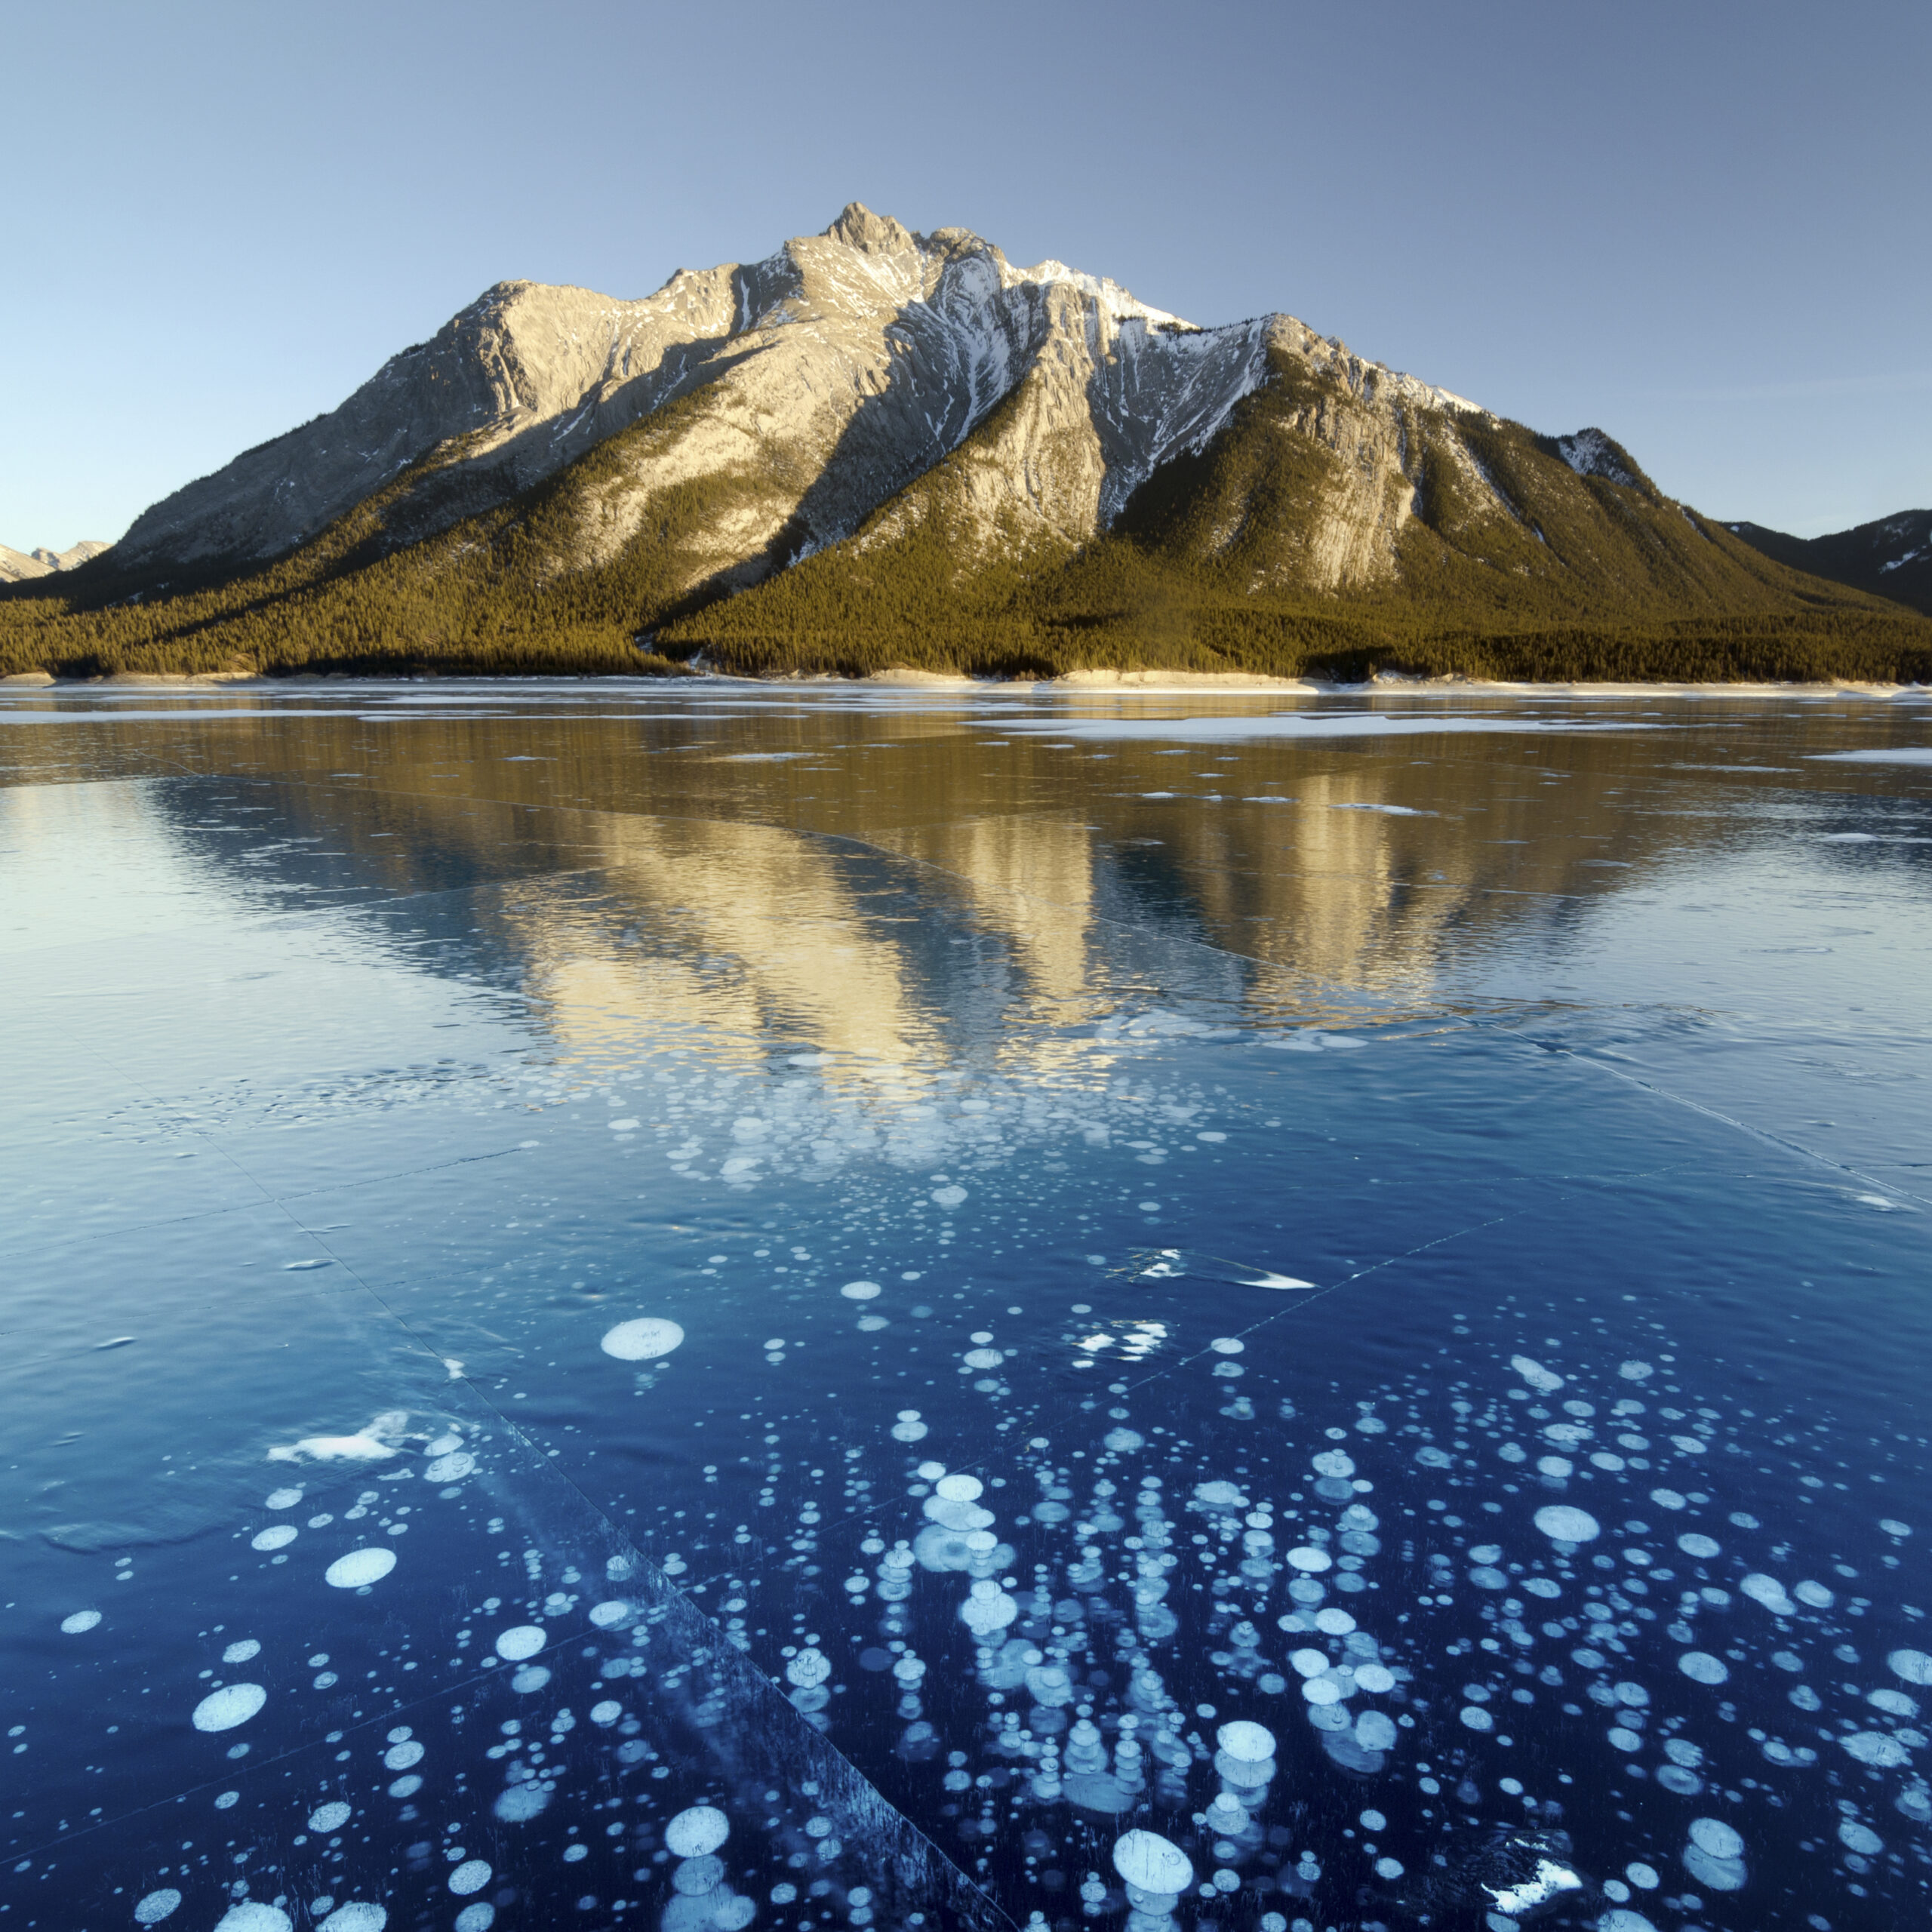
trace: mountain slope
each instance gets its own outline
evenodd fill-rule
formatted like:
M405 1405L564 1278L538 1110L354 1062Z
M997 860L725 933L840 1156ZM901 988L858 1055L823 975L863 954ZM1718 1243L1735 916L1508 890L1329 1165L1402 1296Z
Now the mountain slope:
M1924 614L1932 614L1932 509L1906 512L1847 530L1807 540L1746 522L1730 523L1726 528L1756 550L1790 567L1895 601Z
M581 290L503 283L452 320L431 342L400 354L337 410L248 454L144 512L116 549L119 575L202 579L273 560L380 495L383 534L392 546L417 541L509 500L681 397L699 398L601 471L558 562L565 568L608 562L644 529L654 498L693 481L726 486L733 503L706 547L711 571L728 584L848 531L881 498L940 458L1030 371L1125 345L1092 415L1112 508L1180 439L1211 426L1253 376L1254 330L1153 336L1172 319L1055 263L1016 271L994 248L961 229L922 238L854 204L823 235L793 240L766 262L678 275L647 300L617 303Z
M1054 528L1011 501L989 516L983 474L1011 475L1013 427L997 417L877 513L855 537L738 596L681 614L663 627L658 646L741 669L974 662L1015 654L1041 668L1156 662L1199 669L1368 667L1380 662L1503 675L1586 652L1592 675L1665 675L1674 655L1715 676L1730 659L1754 675L1829 675L1825 640L1859 638L1861 653L1892 632L1882 607L1852 591L1793 572L1661 494L1628 454L1598 430L1549 439L1364 361L1285 317L1267 322L1263 375L1211 438L1159 465L1097 535ZM1907 623L1898 640L1925 654L1932 629Z
M1661 495L1629 454L1597 429L1551 439L1360 356L1284 314L1201 330L1055 261L1023 269L964 229L917 235L854 204L821 235L793 240L764 262L678 275L642 302L504 283L331 411L156 504L111 552L59 579L0 592L0 664L62 668L621 668L700 656L743 669L871 668L899 663L986 670L1141 663L1281 669L1396 661L1441 668L1558 663L1580 649L1666 667L1687 625L1698 628L1700 663L1903 675L1932 632L1890 605L1795 572Z

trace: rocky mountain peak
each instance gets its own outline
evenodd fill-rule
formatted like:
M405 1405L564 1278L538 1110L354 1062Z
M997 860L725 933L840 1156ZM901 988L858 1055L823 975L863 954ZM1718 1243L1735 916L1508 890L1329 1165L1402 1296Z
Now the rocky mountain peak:
M1587 427L1571 435L1556 438L1558 450L1570 467L1580 476L1598 477L1626 487L1641 487L1642 474L1625 450L1599 428Z
M917 246L915 236L894 218L876 214L857 201L848 203L837 219L821 232L850 248L866 253L897 253Z
M426 342L399 353L337 410L243 456L145 512L119 546L124 565L168 583L251 568L355 521L357 554L373 561L475 516L507 510L537 485L583 463L544 525L545 580L608 568L644 544L671 545L662 566L680 596L702 601L742 590L848 539L868 555L937 522L961 563L1084 543L1115 528L1137 491L1180 458L1199 456L1258 391L1298 466L1260 508L1232 497L1208 546L1217 555L1292 499L1297 535L1257 561L1251 582L1335 594L1391 583L1416 546L1416 525L1451 546L1543 539L1548 520L1484 452L1499 423L1466 399L1371 361L1283 313L1202 328L1056 258L1022 267L967 228L919 233L855 200L820 233L794 238L759 262L681 272L638 301L512 278L497 283ZM1622 448L1596 428L1537 445L1564 487L1650 487Z

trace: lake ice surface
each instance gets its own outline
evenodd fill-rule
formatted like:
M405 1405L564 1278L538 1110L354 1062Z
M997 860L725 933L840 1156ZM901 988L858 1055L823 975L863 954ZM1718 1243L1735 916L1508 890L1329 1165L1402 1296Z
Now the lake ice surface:
M0 939L9 973L5 1650L6 1923L49 1927L398 1928L1230 1926L1269 1932L1542 1921L1619 1932L1895 1927L1927 1917L1926 1206L1927 706L1861 697L1490 697L1215 696L561 684L31 692L0 698Z

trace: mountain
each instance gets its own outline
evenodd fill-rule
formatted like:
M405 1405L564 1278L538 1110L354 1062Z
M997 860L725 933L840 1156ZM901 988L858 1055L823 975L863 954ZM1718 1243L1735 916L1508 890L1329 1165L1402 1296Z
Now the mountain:
M501 283L326 415L245 454L148 509L112 551L60 581L0 593L0 665L198 668L669 668L694 659L740 671L927 669L1038 672L1094 663L1272 671L1397 666L1538 675L1902 675L1932 631L1894 606L1792 569L1660 492L1630 454L1598 428L1549 438L1360 355L1284 313L1202 329L1055 260L1023 269L964 229L918 235L854 203L829 228L757 263L678 274L638 302L521 282Z
M425 344L398 355L337 411L251 451L144 512L118 546L123 567L198 574L248 568L285 553L385 489L382 525L388 543L412 543L512 499L634 426L655 419L578 506L582 527L558 563L567 568L609 561L639 536L652 503L694 481L726 491L734 514L699 540L686 589L698 587L711 566L734 584L849 534L869 512L952 451L1029 378L1038 393L1034 448L1018 448L1004 488L1069 534L1090 534L1155 466L1209 434L1260 378L1265 322L1201 332L1056 262L1017 270L993 248L961 229L921 237L854 204L823 235L795 240L764 263L677 274L654 296L636 303L525 283L499 284ZM1093 448L1060 450L1067 432Z
M1846 531L1812 539L1798 538L1748 522L1730 523L1725 528L1759 552L1792 568L1890 599L1932 615L1932 509L1906 511Z
M42 547L26 554L0 545L0 583L14 583L39 578L60 571L69 570L105 552L111 546L97 540L85 540L61 553Z

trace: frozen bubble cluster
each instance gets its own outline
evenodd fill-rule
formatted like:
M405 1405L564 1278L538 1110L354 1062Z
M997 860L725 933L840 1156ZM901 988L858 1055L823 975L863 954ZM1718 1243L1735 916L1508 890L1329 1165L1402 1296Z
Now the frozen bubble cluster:
M882 985L864 1039L913 1042L908 1065L860 1052L745 1054L758 1072L622 1061L625 1011L595 974L575 1060L519 1069L488 1106L537 1109L560 1138L581 1105L597 1155L526 1148L541 1186L489 1204L518 1241L461 1263L444 1308L410 1284L440 1355L383 1365L380 1415L277 1422L274 1454L179 1544L79 1524L62 1579L32 1599L32 1655L104 1716L73 1748L110 1781L162 1737L180 1770L159 1836L116 1878L123 1923L497 1932L551 1923L664 1932L861 1932L974 1922L981 1892L1035 1932L1320 1932L1352 1925L1571 1924L1632 1932L1778 1924L1798 1899L1835 1932L1926 1917L1932 1651L1912 1512L1924 1444L1823 1421L1669 1333L1668 1297L1633 1272L1627 1305L1423 1247L1383 1164L1373 1217L1213 1194L1201 1175L1263 1136L1316 1149L1319 1110L1162 1069L1164 1051L1245 1054L1242 1029L1143 1012L1056 1023L1048 1073L924 1066L920 1001ZM639 1164L620 1257L584 1237L549 1162L586 1158ZM1309 1028L1268 1079L1394 1081L1398 1054L1331 1053ZM165 1663L148 1660L146 1578L165 1572L180 1593ZM26 1798L58 1743L23 1694L16 1774ZM1447 1271L1399 1300L1375 1254ZM636 934L653 998L695 998ZM804 896L792 924L852 937L854 921ZM1073 1165L1087 1151L1135 1177L1113 1195ZM347 1269L274 1280L341 1295ZM77 1863L55 1820L29 1848ZM1032 932L1012 959L1063 957Z
M1804 1544L1708 1474L1725 1418L1664 1381L1543 1352L1478 1372L1380 1383L1343 1403L1271 1392L1284 1370L1266 1327L1233 1338L1204 1323L1192 1374L1213 1389L1212 1424L1121 1382L1072 1423L1044 1362L1025 1334L981 1313L940 1340L967 1401L993 1426L975 1438L937 1389L810 1432L777 1404L734 1446L761 1487L697 1523L684 1490L649 1553L562 1563L491 1515L488 1431L384 1429L408 1471L288 1499L282 1521L238 1538L262 1574L339 1603L349 1622L319 1641L234 1612L205 1637L191 1727L232 1757L244 1734L279 1745L285 1703L350 1711L397 1658L486 1684L488 1715L444 1727L418 1710L345 1724L291 1824L332 1862L409 1826L433 1847L451 1932L506 1929L509 1847L546 1844L566 1903L653 1900L660 1932L806 1932L795 1911L871 1831L817 1796L772 1839L783 1792L692 1780L659 1729L669 1707L699 1736L734 1734L729 1706L697 1686L688 1635L666 1651L668 1601L688 1591L711 1644L768 1681L785 1719L864 1768L970 1876L1045 1918L1119 1912L1140 1932L1250 1910L1263 1932L1338 1924L1359 1892L1380 1918L1473 1909L1521 1924L1599 1884L1594 1924L1671 1932L1665 1897L1755 1899L1800 1823L1867 1897L1932 1823L1920 1713L1932 1656L1902 1634L1874 1644L1879 1600L1817 1518ZM432 1549L429 1503L476 1523L488 1561L434 1647L400 1653L395 1598L356 1595ZM301 1901L312 1924L370 1932L394 1904L342 1878ZM875 1893L848 1873L838 1909L861 1931L876 1921ZM233 1770L208 1815L242 1819L252 1789ZM155 1915L172 1890L155 1872L138 1898ZM904 1318L924 1354L933 1306ZM289 1546L315 1552L310 1565L272 1569ZM621 1824L625 1857L606 1858L607 1823Z

